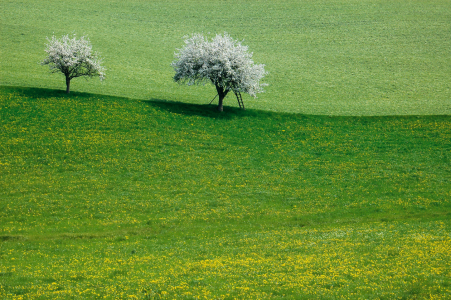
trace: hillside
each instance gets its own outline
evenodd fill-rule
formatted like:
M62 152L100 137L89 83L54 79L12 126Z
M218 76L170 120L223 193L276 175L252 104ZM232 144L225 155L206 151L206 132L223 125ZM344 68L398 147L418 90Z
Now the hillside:
M451 295L450 180L451 120L449 116L366 117L337 117L279 113L225 107L224 113L218 114L213 106L160 101L141 101L76 92L67 97L64 92L44 89L0 87L0 295L5 299L132 298L144 299L245 298L334 299L341 298L369 299L422 298L446 299Z
M269 74L265 80L269 85L257 100L245 97L246 107L255 109L314 115L451 115L451 58L451 6L448 0L427 1L359 0L319 0L315 1L275 0L244 1L240 0L201 0L197 1L161 0L106 1L90 0L65 1L57 0L38 1L34 0L14 1L0 0L2 11L0 22L0 85L61 89L65 88L63 76L48 73L48 68L38 64L45 56L46 37L70 34L85 35L90 38L94 51L98 51L104 59L107 80L102 84L97 80L74 79L71 87L75 91L118 96L142 100L157 99L206 105L216 94L212 86L194 87L179 86L173 82L174 71L170 66L176 49L183 46L183 36L198 32L211 35L227 32L235 39L242 40L254 54L255 63L264 64ZM227 101L225 105L236 106L235 101Z
M286 0L140 0L0 1L0 299L364 299L451 299L451 6L449 0L326 0L308 1ZM244 94L245 110L240 110L233 96L226 97L223 114L208 104L215 95L214 86L182 86L173 82L174 71L170 66L177 48L183 47L184 36L199 32L209 36L226 32L249 47L256 64L265 64L267 89L255 100ZM71 83L71 93L66 96L64 77L41 65L47 37L67 35L87 36L102 58L107 80L76 78Z

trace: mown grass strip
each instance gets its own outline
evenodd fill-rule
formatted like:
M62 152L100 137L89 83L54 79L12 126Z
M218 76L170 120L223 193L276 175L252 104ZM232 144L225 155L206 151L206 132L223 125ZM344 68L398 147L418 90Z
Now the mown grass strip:
M125 1L66 1L54 0L43 1L26 0L21 2L1 1L2 13L0 37L1 42L0 85L40 87L55 89L65 89L64 77L49 73L46 68L38 64L45 56L46 37L75 33L79 36L88 35L94 48L103 55L107 79L102 85L99 81L78 79L72 82L72 90L142 99L154 98L198 104L208 103L216 94L212 86L200 87L179 86L173 82L174 71L170 66L175 50L183 46L183 37L195 32L218 33L228 32L234 38L244 42L254 54L255 63L264 63L270 73L265 81L271 85L255 101L245 95L244 104L248 108L309 114L334 115L432 115L451 113L450 99L451 63L449 58L451 18L451 7L448 0L426 1L361 0L357 1L330 1L264 0L253 2L237 0L219 1L183 1L179 0L149 1L145 0ZM236 99L229 98L224 105L237 107Z

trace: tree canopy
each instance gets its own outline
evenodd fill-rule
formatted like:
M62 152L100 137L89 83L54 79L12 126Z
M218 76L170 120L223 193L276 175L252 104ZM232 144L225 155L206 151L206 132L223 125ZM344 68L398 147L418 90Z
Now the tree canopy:
M264 68L264 64L255 64L252 58L252 53L248 52L248 47L243 45L238 41L233 39L226 32L222 35L218 34L210 41L201 34L194 34L185 40L185 46L175 53L176 60L171 63L175 71L174 81L181 83L185 83L189 85L200 84L211 82L216 88L219 98L218 110L223 111L223 100L227 94L231 91L238 93L244 92L255 98L257 94L263 92L263 87L267 85L259 82L267 73Z
M101 65L101 60L97 53L93 53L91 44L89 40L83 37L77 39L75 35L70 39L68 35L64 35L60 40L53 35L51 39L47 38L48 42L45 51L49 55L40 63L43 65L49 65L50 71L54 73L62 72L66 78L66 92L69 93L70 89L70 80L77 77L86 76L90 77L99 76L101 81L105 79L105 69Z

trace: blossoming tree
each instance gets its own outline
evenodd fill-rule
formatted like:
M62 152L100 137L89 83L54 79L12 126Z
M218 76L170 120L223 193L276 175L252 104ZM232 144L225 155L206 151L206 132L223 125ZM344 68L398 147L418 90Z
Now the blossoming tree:
M95 76L99 76L101 81L105 79L105 70L101 65L101 59L99 58L97 53L93 53L91 44L89 40L82 37L80 39L76 39L75 35L70 39L68 35L64 35L60 40L53 35L51 39L47 38L48 42L45 51L49 55L41 63L41 65L49 65L50 70L52 73L56 73L60 72L64 74L66 79L66 93L70 93L70 82L73 78L85 76L91 77Z
M267 73L264 69L264 64L254 64L252 57L252 53L248 53L248 47L233 39L226 33L223 35L217 35L210 41L201 34L194 34L185 40L185 46L175 54L176 60L171 64L175 71L174 80L179 83L187 83L188 85L203 84L210 81L215 87L219 97L218 110L223 111L223 100L230 91L237 93L244 92L255 98L257 93L263 92L263 86L268 85L259 82Z

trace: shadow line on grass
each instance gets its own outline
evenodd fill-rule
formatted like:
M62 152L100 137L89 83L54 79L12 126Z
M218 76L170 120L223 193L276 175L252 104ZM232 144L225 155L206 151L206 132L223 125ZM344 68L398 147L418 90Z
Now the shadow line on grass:
M243 110L239 108L227 106L224 106L222 113L217 110L217 105L211 104L197 104L187 103L169 100L159 99L150 99L148 100L142 100L142 102L170 113L180 114L188 116L198 116L211 118L216 119L231 119L245 117L258 114L256 110Z
M31 87L2 86L0 86L2 92L19 94L19 95L32 98L64 98L81 97L85 97L85 98L102 96L103 97L112 97L107 95L99 95L88 93L82 92L72 91L68 94L63 90L43 88Z
M256 114L256 111L250 110L244 110L234 107L224 106L224 110L222 113L217 111L217 105L213 104L195 104L163 99L159 99L153 98L148 100L136 99L118 96L72 91L68 94L63 90L44 88L32 87L0 86L1 93L17 94L26 97L36 99L48 99L53 98L60 99L83 98L98 98L100 97L106 100L111 99L122 99L128 101L138 101L157 108L166 112L191 116L199 116L220 119L229 119Z

